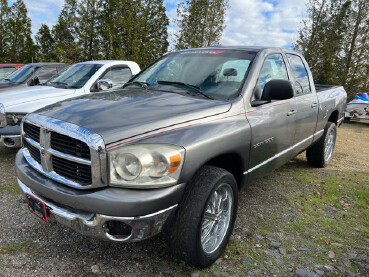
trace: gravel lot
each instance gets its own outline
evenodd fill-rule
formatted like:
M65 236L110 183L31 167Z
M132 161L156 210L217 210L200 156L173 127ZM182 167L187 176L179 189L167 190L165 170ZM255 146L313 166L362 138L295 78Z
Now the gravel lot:
M0 252L0 276L147 276L158 275L171 276L175 275L188 276L361 276L369 276L369 124L346 124L339 129L336 149L331 166L325 169L315 169L307 166L304 153L272 174L253 184L241 192L239 212L232 239L224 255L212 267L201 271L187 266L173 257L166 247L160 235L144 242L131 244L121 244L84 237L55 223L47 224L28 212L23 196L19 195L13 163L16 151L0 149Z

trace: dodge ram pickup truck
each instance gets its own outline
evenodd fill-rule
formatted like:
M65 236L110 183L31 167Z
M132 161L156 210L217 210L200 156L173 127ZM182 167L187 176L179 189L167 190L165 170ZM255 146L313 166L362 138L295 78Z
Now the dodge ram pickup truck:
M120 88L134 75L138 73L140 69L137 63L129 61L93 61L75 64L59 75L53 77L41 85L27 87L16 89L6 92L0 94L0 146L20 148L21 136L20 124L22 119L26 114L57 102L78 96L114 89Z
M67 65L63 63L33 63L24 65L12 73L4 79L0 81L0 93L5 92L12 89L20 87L33 86L45 82L53 76L65 68Z
M327 167L332 158L338 127L342 121L347 95L342 87L315 86L307 63L300 54L288 49L253 47L220 47L183 50L168 54L157 60L127 83L122 90L80 97L58 103L26 116L22 124L23 148L17 153L16 166L19 186L26 196L30 210L45 221L54 220L84 234L121 242L132 242L145 239L162 231L169 247L176 256L188 263L200 267L209 266L223 253L232 232L237 212L239 190L259 176L263 176L306 150L307 162L316 167Z

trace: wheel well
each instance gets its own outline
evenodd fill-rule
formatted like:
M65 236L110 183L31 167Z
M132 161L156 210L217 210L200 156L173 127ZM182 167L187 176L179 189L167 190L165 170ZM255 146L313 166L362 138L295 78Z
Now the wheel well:
M239 187L240 187L242 183L243 173L243 163L242 159L239 154L233 153L226 153L228 154L223 154L213 158L207 162L206 161L206 165L212 165L217 167L222 168L230 172L235 178Z
M331 122L336 124L337 126L338 120L338 116L339 114L337 110L336 110L334 111L333 111L328 120L328 122Z

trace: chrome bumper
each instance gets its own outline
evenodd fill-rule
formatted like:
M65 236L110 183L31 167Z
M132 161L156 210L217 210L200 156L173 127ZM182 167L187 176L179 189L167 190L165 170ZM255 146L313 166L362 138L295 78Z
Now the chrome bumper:
M20 148L21 146L21 136L19 135L2 135L4 136L0 136L0 146L11 148Z
M150 237L160 232L166 220L170 214L178 206L175 205L166 209L152 214L135 217L117 217L98 214L94 214L74 209L57 204L43 198L36 194L18 179L18 184L24 194L29 194L41 200L45 203L46 207L49 212L49 219L53 219L58 222L84 235L102 238L120 242L131 242L140 241ZM115 229L114 234L110 228L112 222L122 223L128 226L130 230L129 233L121 234L117 234Z

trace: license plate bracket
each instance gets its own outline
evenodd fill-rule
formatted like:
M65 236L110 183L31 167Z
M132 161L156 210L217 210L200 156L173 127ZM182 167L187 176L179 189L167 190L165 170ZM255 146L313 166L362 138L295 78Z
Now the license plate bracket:
M44 202L38 198L28 193L26 193L26 197L28 205L29 210L37 216L46 222L48 222L48 211Z

